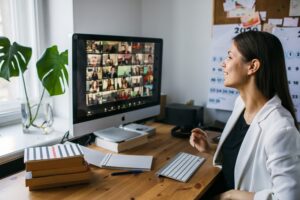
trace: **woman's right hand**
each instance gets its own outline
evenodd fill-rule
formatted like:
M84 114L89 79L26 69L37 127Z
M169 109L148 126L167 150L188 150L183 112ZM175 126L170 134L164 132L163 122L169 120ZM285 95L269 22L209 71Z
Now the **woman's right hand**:
M190 141L191 146L195 147L199 152L203 152L210 153L211 149L210 145L208 141L208 137L206 132L198 128L196 128L191 131L192 133L190 137L189 143Z

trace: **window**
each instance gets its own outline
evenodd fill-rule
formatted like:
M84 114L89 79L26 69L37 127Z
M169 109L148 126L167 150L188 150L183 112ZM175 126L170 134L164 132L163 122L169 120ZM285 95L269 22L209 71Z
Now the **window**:
M9 38L11 43L15 41L24 46L29 46L33 48L33 53L30 64L34 63L36 53L34 50L38 44L36 35L37 26L35 14L37 1L35 0L22 1L18 0L0 0L0 36L3 36ZM8 81L0 77L0 125L20 121L20 102L23 96L22 91L23 91L21 82L19 77L13 77ZM38 92L38 88L34 78L37 75L31 76L36 72L28 65L28 69L25 73L25 77L28 81L26 80L27 90L31 92L30 96L37 99Z

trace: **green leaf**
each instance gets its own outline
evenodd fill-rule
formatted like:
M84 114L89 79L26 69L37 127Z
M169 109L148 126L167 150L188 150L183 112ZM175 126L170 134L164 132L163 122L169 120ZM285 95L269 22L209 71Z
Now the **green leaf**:
M16 76L19 76L20 72L23 73L26 71L29 62L31 58L32 53L32 49L29 47L22 46L15 42L11 46L9 39L5 37L0 37L0 77L1 77L9 81L9 78Z
M45 52L39 60L38 60L37 64L37 68L38 76L43 85L48 92L50 96L60 95L61 94L65 93L65 89L68 83L68 72L66 67L68 63L68 52L67 50L59 54L56 44L54 46L47 48Z

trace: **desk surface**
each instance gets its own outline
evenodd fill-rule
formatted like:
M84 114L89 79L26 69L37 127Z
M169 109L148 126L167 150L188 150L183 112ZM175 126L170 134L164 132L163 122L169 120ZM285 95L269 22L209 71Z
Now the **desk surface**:
M151 137L147 144L129 150L121 153L127 154L144 155L154 155L152 171L135 175L111 176L110 173L117 170L111 170L92 167L93 177L90 183L86 184L64 187L34 191L30 192L25 185L25 171L21 172L9 177L0 180L0 199L40 199L44 200L57 199L71 200L82 199L195 199L201 197L208 188L213 182L220 170L212 165L212 156L207 154L201 154L189 145L188 139L173 138L170 134L170 130L173 126L157 123L151 123L152 126L156 127L156 135ZM187 183L183 183L170 179L156 176L155 173L174 156L181 151L191 153L195 155L201 155L207 159L204 163L191 178ZM108 151L95 146L93 148L108 152Z

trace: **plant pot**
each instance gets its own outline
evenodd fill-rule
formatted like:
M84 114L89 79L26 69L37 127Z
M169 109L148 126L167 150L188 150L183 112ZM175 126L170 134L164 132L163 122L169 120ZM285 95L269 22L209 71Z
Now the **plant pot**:
M33 101L29 102L29 104L26 102L21 103L21 115L23 132L26 133L31 133L37 131L41 131L45 134L49 134L52 130L53 120L54 122L53 114L52 103L50 98L44 98L40 104L39 103L38 101Z

